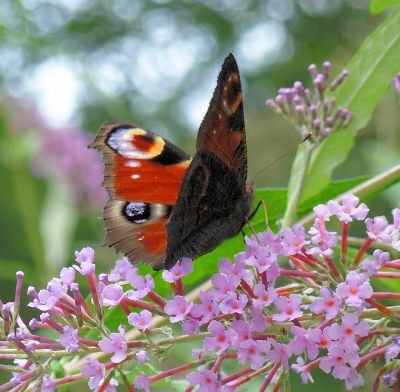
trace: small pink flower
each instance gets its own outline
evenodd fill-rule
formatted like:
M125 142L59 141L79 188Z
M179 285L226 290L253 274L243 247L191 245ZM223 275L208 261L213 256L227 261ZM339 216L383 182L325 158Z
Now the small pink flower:
M262 310L254 307L252 307L251 310L252 319L250 324L250 328L252 331L261 332L265 331L268 325L267 318L264 314Z
M140 275L136 275L128 276L129 280L127 281L137 290L128 290L125 294L129 299L136 300L140 299L146 296L150 292L154 289L155 285L153 277L151 275L147 275L144 277Z
M137 275L138 275L138 271L136 267L134 267L130 261L129 262L128 258L124 257L123 259L119 260L116 261L116 264L114 268L110 273L108 276L108 281L113 282L120 280L128 280L128 277L131 278Z
M219 313L219 309L217 304L215 301L214 296L210 293L205 292L201 291L199 295L201 302L200 304L194 304L191 311L191 315L196 318L200 319L200 324L205 324L209 322L211 318Z
M82 376L89 379L88 385L91 390L98 388L100 383L103 379L105 375L105 365L101 363L96 359L89 356L85 358L87 364L82 367Z
M385 361L388 362L396 358L400 353L400 337L393 337L392 340L392 344L388 346L385 354Z
M79 251L75 251L75 261L80 264L87 262L92 263L94 259L94 250L90 247L86 247L84 248L83 248Z
M342 347L349 351L358 349L356 342L356 337L363 337L368 335L369 330L369 326L367 321L363 320L359 321L356 315L349 313L345 313L342 318L342 326L336 323L332 325L330 329L332 337L340 342Z
M193 386L199 385L198 392L220 392L220 384L215 373L210 370L204 370L201 372L193 372L189 373L186 377L187 381Z
M323 233L320 226L320 221L316 220L315 224L310 228L309 233L311 236L311 243L317 246L309 248L307 250L308 254L316 255L320 255L329 257L333 255L333 251L332 248L336 246L337 241L337 237L336 233L327 231Z
M302 354L305 350L309 359L312 360L316 358L318 354L319 350L315 337L313 335L313 329L308 330L295 326L291 327L291 332L294 336L294 338L288 345L292 353L296 355Z
M248 301L248 297L244 294L228 293L225 299L220 303L219 307L221 311L223 314L238 313L243 313L244 311L245 305L246 305Z
M387 243L391 243L392 237L387 229L388 229L389 225L386 217L382 216L378 216L373 218L367 218L365 221L367 232L369 238Z
M254 287L253 291L256 297L256 298L253 299L253 303L254 307L262 309L263 308L270 305L276 298L277 296L275 289L273 287L269 287L266 291L264 284L260 283L259 283L254 286Z
M95 264L93 263L94 257L94 251L93 249L89 247L85 247L80 251L75 251L75 258L76 262L81 266L74 265L73 267L79 272L83 275L86 276L92 274L95 270Z
M316 205L313 209L314 212L317 217L322 219L327 222L332 214L330 210L327 206L323 204Z
M77 352L79 347L79 341L78 330L70 327L68 326L64 326L63 328L63 332L59 338L59 340L62 346L66 348L69 352Z
M210 337L206 337L204 340L204 349L207 351L215 351L218 355L227 349L236 342L237 337L237 333L232 329L226 330L223 325L219 322L212 320L208 327L208 331L214 336Z
M145 391L146 392L150 392L150 382L149 378L145 375L138 375L140 376L136 376L134 382L135 387L139 389L144 389Z
M350 271L346 277L346 281L339 284L336 289L336 294L340 299L344 299L346 304L349 306L358 307L362 305L365 299L367 299L371 297L373 293L373 290L369 282L366 282L364 278L355 271Z
M194 318L187 318L185 319L182 325L182 329L185 334L192 335L198 333L200 328L200 324L198 320Z
M270 349L270 344L266 341L261 340L255 341L250 339L241 343L239 348L238 355L238 362L243 365L244 365L246 361L250 361L250 367L255 370L260 369L263 364L265 359L262 353L268 353Z
M303 384L307 384L309 382L313 383L314 381L312 377L310 372L306 370L306 366L304 360L300 355L296 360L296 364L292 364L291 367L296 373L300 374L302 381Z
M329 348L328 351L328 355L321 360L319 367L326 373L332 372L333 377L344 380L350 375L350 367L355 368L361 360L355 351L347 352L340 346L336 345Z
M28 306L37 308L38 309L42 311L47 311L53 309L57 302L59 298L58 296L54 295L51 291L43 289L39 291L38 296L38 297L33 299L33 301L28 304Z
M63 267L60 273L60 280L65 284L69 286L73 283L74 283L75 277L75 269L72 267Z
M269 339L268 341L270 342L273 347L267 354L267 357L272 361L277 363L279 362L287 369L289 368L288 361L290 357L292 354L290 349L288 345L282 344L277 342L273 339Z
M149 359L146 351L144 350L142 350L136 353L136 357L137 361L141 364L143 364L149 361Z
M281 229L277 236L280 243L280 249L281 247L280 254L287 256L292 255L299 252L303 246L309 243L305 238L305 232L304 228L300 225L295 225L293 230L289 228L285 228Z
M163 280L169 283L172 283L186 275L190 274L193 270L193 264L191 259L185 257L181 259L169 270L164 270L162 274L162 276Z
M320 291L321 299L316 299L310 306L310 310L314 313L318 315L324 313L326 314L326 319L329 320L334 318L338 314L340 307L341 303L333 291L328 288L324 287Z
M121 325L118 333L111 333L109 337L105 337L99 342L99 346L102 351L107 354L113 354L110 360L114 363L119 363L125 359L126 357L127 344L125 338L125 326Z
M260 246L256 251L254 255L250 255L245 261L246 264L255 268L256 268L259 273L262 273L266 271L270 268L272 264L276 263L277 259L277 254L273 252L268 248L262 247Z
M376 249L373 253L373 260L369 259L364 259L359 268L367 277L369 277L375 274L381 268L384 263L390 260L390 254L379 249Z
M249 324L241 320L234 320L231 324L231 329L235 331L237 334L236 346L239 347L241 343L250 339L251 339L251 334Z
M101 294L102 304L105 306L114 306L118 304L123 295L123 290L121 286L117 284L111 284L104 286L101 290Z
M48 284L46 289L40 290L37 294L33 301L28 304L28 306L37 308L42 311L46 311L51 310L55 307L58 301L67 291L66 285L63 285L61 279L53 278ZM31 294L36 293L33 288L32 290L28 290Z
M164 308L164 311L170 316L170 321L173 323L177 322L182 321L191 310L193 306L193 303L187 303L183 296L175 296L174 299L167 302Z
M300 317L304 314L300 309L301 304L302 300L301 296L297 294L291 294L289 298L282 296L277 297L274 302L274 304L281 312L281 313L273 315L273 319L279 322L290 321Z
M244 261L246 257L243 251L242 253L235 255L235 262L236 263L232 264L229 259L224 259L220 260L219 267L219 272L224 273L229 279L234 281L237 286L242 279L251 282L252 279L250 271L246 269L246 266Z
M366 217L369 211L368 207L363 203L359 204L359 198L351 194L346 194L339 202L335 201L329 201L327 204L328 209L332 215L336 215L341 222L346 223L350 223L353 219L360 220L364 220Z
M327 349L336 343L330 327L325 327L322 331L318 328L313 329L309 334L309 338L313 341L318 345L320 349Z
M214 275L211 279L211 281L214 287L216 287L209 291L217 301L219 300L223 300L226 296L227 294L231 292L235 292L235 291L238 286L239 282L235 281L233 281L226 276L226 275L219 273Z
M146 331L150 324L152 319L152 315L151 312L146 309L139 313L133 313L129 314L128 318L128 322L133 326L143 332Z

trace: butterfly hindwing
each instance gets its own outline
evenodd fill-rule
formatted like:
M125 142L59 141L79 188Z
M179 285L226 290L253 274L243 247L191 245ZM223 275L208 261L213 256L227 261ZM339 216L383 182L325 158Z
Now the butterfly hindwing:
M250 215L252 198L252 190L246 185L247 165L246 145L241 84L238 68L234 57L231 55L226 58L219 75L217 85L206 115L199 130L197 141L197 151L182 181L177 202L173 207L167 227L168 237L165 267L170 268L183 256L195 258L213 249L226 239L236 235L240 230Z
M105 207L103 216L106 228L105 244L114 247L123 253L133 261L151 264L155 268L161 268L164 263L167 238L167 234L165 225L169 217L172 205L176 202L183 176L190 163L190 157L171 143L152 133L130 124L119 122L111 122L103 125L98 135L90 147L98 148L103 155L105 168L104 185L109 195L109 199Z

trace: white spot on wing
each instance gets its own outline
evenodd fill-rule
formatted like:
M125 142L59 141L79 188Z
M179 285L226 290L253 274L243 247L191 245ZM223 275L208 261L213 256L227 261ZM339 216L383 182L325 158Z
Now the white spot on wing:
M134 179L139 179L140 177L140 175L136 174L131 175L131 178Z
M125 163L125 165L128 167L133 167L133 168L137 167L141 167L141 165L140 161L134 160L130 160Z

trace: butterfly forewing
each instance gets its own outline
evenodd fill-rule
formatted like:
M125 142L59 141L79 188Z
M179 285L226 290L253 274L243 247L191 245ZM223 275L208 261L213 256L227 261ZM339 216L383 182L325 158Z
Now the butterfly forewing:
M222 242L238 233L250 215L252 198L252 191L246 186L247 166L247 158L241 84L237 65L233 56L229 55L225 60L218 78L217 85L206 115L200 127L197 140L197 151L182 181L177 202L173 207L167 227L168 236L167 245L167 255L165 267L170 268L182 257L188 257L195 258L212 250Z
M247 162L246 139L243 108L243 101L240 77L238 67L234 57L231 53L225 60L219 75L216 87L207 112L200 126L197 139L197 151L207 151L211 152L220 158L229 169L235 172L237 180L241 186L245 187L247 172Z

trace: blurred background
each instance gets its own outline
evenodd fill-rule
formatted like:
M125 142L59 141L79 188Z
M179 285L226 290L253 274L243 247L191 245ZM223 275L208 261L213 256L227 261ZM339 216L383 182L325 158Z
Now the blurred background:
M307 67L311 63L321 64L325 60L332 61L333 75L338 74L365 38L385 17L369 15L367 0L208 0L201 1L131 0L1 0L0 9L0 299L11 300L16 270L25 270L26 283L40 288L65 265L73 263L73 251L87 245L95 249L100 270L108 271L117 259L114 251L100 247L104 235L101 214L106 192L101 189L102 165L97 153L86 148L102 123L111 120L129 121L164 136L190 153L194 152L196 132L210 100L223 59L230 51L235 55L240 68L244 92L250 179L270 162L277 161L255 179L256 187L277 187L286 185L294 152L281 159L276 159L299 141L299 136L284 121L265 106L265 100L276 95L277 89L301 79L309 86ZM400 117L399 97L391 87L369 126L360 133L356 146L347 162L338 168L334 178L376 174L398 162ZM372 201L372 214L388 213L398 202L399 185ZM332 390L342 384L332 384Z

